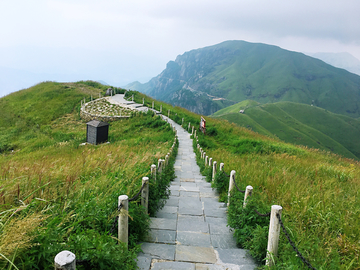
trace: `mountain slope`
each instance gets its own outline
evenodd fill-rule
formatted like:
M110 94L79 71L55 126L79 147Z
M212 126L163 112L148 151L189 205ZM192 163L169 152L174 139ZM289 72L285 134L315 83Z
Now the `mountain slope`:
M324 108L333 112L355 117L360 117L360 77L345 70L333 67L318 59L313 58L300 53L288 51L275 46L257 43L250 43L243 41L228 41L212 46L190 51L178 56L175 61L170 61L162 73L145 84L135 83L127 86L140 91L158 99L193 110L188 104L191 99L196 104L195 108L197 113L209 114L233 103L248 99L263 103L283 101L291 101L300 103L311 104Z
M239 105L237 104L216 112L213 116L218 117L248 128L265 135L271 136L276 136L287 142L334 152L350 158L360 158L360 144L357 138L360 133L360 120L332 113L326 110L312 106L288 102L279 102L274 104L256 105L246 109L244 115L238 112Z

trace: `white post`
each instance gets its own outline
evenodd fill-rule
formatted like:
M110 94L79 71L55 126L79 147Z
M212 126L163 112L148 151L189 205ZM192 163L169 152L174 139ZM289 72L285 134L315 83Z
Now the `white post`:
M132 101L134 101L134 95L132 95Z
M164 160L163 159L159 159L158 162L158 172L161 173L162 172L163 164Z
M208 166L208 162L209 164L208 160L208 156L206 156L205 159L205 166Z
M156 180L156 166L157 165L153 164L151 166L151 174L153 177L155 182Z
M152 101L152 109L154 109L154 101Z
M149 178L147 177L143 177L142 180L142 185L145 185L141 193L141 204L145 209L145 214L148 214L148 206L149 188Z
M229 183L228 197L228 201L227 205L229 208L230 202L230 195L232 190L234 186L235 177L236 171L234 170L232 170L230 174Z
M212 181L214 181L216 173L217 173L217 161L214 161L213 164L212 177Z
M181 126L183 126L184 120L184 118L182 118L182 122Z
M196 129L194 132L194 136L196 139Z
M201 158L205 159L206 155L206 154L205 150L203 153L203 157Z
M249 185L249 186L246 187L244 199L243 208L245 208L247 203L247 201L246 203L248 197L252 195L253 187Z
M189 121L188 128L188 132L189 130L191 125Z
M122 195L118 197L118 206L120 206L121 204L122 207L119 214L118 223L118 240L126 244L127 247L128 243L128 196L126 195Z
M169 156L169 152L165 157L165 166L169 165L168 164Z
M277 255L280 230L280 224L276 214L279 214L281 218L282 208L282 207L278 205L272 205L271 210L271 211L268 240L267 250L266 265L272 267L270 266L274 265L274 260L273 260Z
M101 93L99 91L99 98L101 98Z
M168 110L168 119L170 115L170 110Z
M209 164L207 165L212 166L212 160L214 159L210 158L209 159Z
M224 169L224 163L220 163L219 167L219 171L223 171Z
M76 258L75 254L69 251L65 250L63 251L62 251L56 255L54 260L55 264L55 270L76 270Z
M162 105L160 105L160 113L162 113Z

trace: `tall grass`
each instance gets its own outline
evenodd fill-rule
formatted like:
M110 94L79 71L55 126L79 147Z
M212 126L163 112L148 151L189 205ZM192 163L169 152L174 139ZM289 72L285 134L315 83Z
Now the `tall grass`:
M150 164L157 164L157 159L165 157L174 139L174 134L169 125L151 114L141 114L128 120L117 121L110 124L109 144L79 146L80 142L84 142L86 137L86 124L78 118L78 111L72 110L53 120L45 119L38 132L26 127L13 138L10 143L17 141L20 147L13 152L5 152L0 155L0 236L0 269L8 269L12 263L19 269L47 269L52 267L54 256L63 249L73 250L79 260L88 260L91 267L98 269L136 269L137 242L143 238L149 221L141 206L136 203L130 203L130 241L128 249L116 240L116 234L109 234L117 211L117 196L127 194L130 198L140 189L142 176L150 176ZM27 147L26 140L31 140L31 147Z
M217 129L214 136L205 136L199 132L199 142L208 156L219 162L225 162L225 171L236 170L236 180L239 187L244 190L247 185L252 185L254 189L250 204L245 211L242 207L243 196L235 192L229 212L229 223L235 230L235 234L239 245L249 249L254 257L261 262L266 254L266 248L268 221L263 218L257 218L255 212L250 210L252 205L263 211L270 212L270 206L275 204L283 206L283 220L287 229L296 245L306 258L318 269L359 269L360 234L358 228L360 224L360 202L359 198L360 170L359 162L317 150L297 147L264 137L231 124L208 118L207 123L210 129ZM279 254L274 269L307 269L297 256L283 235L280 240ZM221 192L220 197L226 196L228 184Z

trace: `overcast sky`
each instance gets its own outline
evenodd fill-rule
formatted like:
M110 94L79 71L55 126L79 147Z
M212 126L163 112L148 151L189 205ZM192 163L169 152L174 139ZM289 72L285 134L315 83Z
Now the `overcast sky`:
M200 0L98 0L0 0L0 85L0 97L19 87L28 87L37 82L47 80L65 81L88 80L102 80L110 84L120 86L136 80L144 82L157 75L164 69L168 61L175 60L176 56L190 50L216 44L228 40L240 40L265 43L279 46L285 49L302 52L349 52L360 60L360 0Z

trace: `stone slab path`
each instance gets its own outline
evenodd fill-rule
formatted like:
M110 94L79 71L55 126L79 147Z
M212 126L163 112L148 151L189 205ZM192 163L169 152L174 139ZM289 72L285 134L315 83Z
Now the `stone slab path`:
M176 179L172 182L170 188L171 194L163 209L158 212L156 218L151 218L151 231L148 242L142 244L142 252L138 256L138 268L143 269L171 269L218 270L233 269L246 270L255 269L256 265L252 258L242 249L237 248L235 240L232 233L227 226L226 209L224 203L218 202L218 198L210 183L206 182L197 165L189 133L184 130L181 126L163 116L168 121L176 128L179 142L178 154L175 164Z

